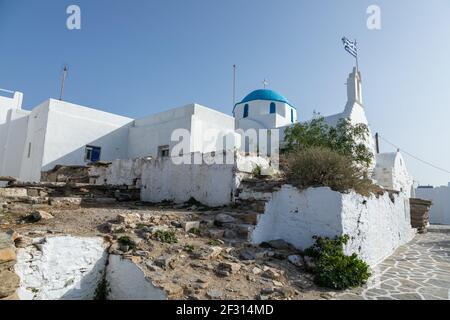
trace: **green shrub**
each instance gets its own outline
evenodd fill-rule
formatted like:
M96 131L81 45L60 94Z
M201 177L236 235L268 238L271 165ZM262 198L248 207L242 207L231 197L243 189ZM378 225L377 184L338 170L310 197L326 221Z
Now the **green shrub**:
M315 147L303 148L299 147L292 150L283 156L282 167L288 182L300 189L305 189L309 187L318 187L322 186L329 187L334 191L343 192L347 192L352 189L361 194L367 196L371 193L380 191L380 188L373 184L371 180L365 177L364 172L354 164L350 158L328 148L324 147Z
M258 178L262 176L262 170L261 166L257 165L252 171L252 173L253 177Z
M177 243L178 241L175 232L171 231L157 230L154 234L154 238L164 243L170 243L168 244Z
M316 117L307 123L297 123L292 126L287 128L285 133L286 151L290 151L296 148L322 147L330 149L350 159L355 163L364 168L368 167L372 161L373 155L363 142L370 138L368 127L363 124L352 125L348 119L340 119L336 126L331 126L324 122L324 118L320 116Z
M201 231L199 228L191 228L189 231L189 233L196 235L200 235Z
M213 239L208 242L208 244L212 246L220 246L223 242L217 239Z
M184 246L184 250L189 253L193 253L195 249L195 246L191 244L187 244Z
M369 266L355 254L348 256L344 255L343 247L349 240L349 236L345 235L334 239L315 237L316 242L312 247L305 250L305 255L309 256L313 259L314 265L312 270L315 276L314 279L316 284L320 286L339 290L349 288L360 286L365 283L370 276Z
M130 249L134 249L136 247L136 243L129 237L127 236L123 236L118 239L119 244L123 245L124 246L128 246L129 248Z

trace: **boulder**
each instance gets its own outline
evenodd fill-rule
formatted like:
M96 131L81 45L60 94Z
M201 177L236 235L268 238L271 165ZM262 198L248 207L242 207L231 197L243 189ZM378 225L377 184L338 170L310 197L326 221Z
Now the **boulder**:
M185 231L188 232L193 229L195 228L198 229L200 228L200 222L198 221L186 221L188 222L183 222L182 225Z
M10 296L14 294L19 286L20 282L20 278L14 273L10 271L6 270L0 272L0 298L5 298Z
M219 213L221 214L216 215L214 220L214 224L217 226L222 227L235 223L237 220L233 217L229 215L224 213Z
M302 265L302 257L298 255L291 255L289 256L288 257L288 261L292 264L298 267L301 267Z
M230 276L231 274L235 274L239 272L241 268L241 265L237 263L227 262L222 262L217 266L216 273L223 276Z
M26 220L29 222L37 222L43 220L50 220L54 218L51 214L43 210L38 210L33 212L26 217Z

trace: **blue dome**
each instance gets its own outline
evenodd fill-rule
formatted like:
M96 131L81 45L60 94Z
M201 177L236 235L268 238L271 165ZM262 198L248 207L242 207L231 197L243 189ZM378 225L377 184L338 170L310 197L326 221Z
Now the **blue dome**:
M252 92L245 97L239 104L245 103L256 100L261 100L276 101L288 104L293 107L290 103L285 97L278 93L272 90L266 89L260 89Z

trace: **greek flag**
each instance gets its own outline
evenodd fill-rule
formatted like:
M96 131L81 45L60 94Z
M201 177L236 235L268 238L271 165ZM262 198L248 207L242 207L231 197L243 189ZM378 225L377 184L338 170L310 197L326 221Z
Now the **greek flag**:
M349 40L345 37L344 38L343 36L342 41L344 45L344 49L349 53L356 58L357 56L357 45L356 40L353 42Z

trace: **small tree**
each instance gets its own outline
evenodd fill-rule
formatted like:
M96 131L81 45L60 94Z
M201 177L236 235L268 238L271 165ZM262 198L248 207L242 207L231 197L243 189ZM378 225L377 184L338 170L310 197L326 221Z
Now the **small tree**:
M313 147L322 147L330 149L344 156L348 157L357 164L364 168L368 168L372 161L373 155L364 143L367 139L369 135L369 130L366 124L360 124L352 125L348 119L340 119L335 127L327 124L322 116L317 116L307 123L297 123L286 129L285 133L286 151L291 151L294 149L303 149Z

